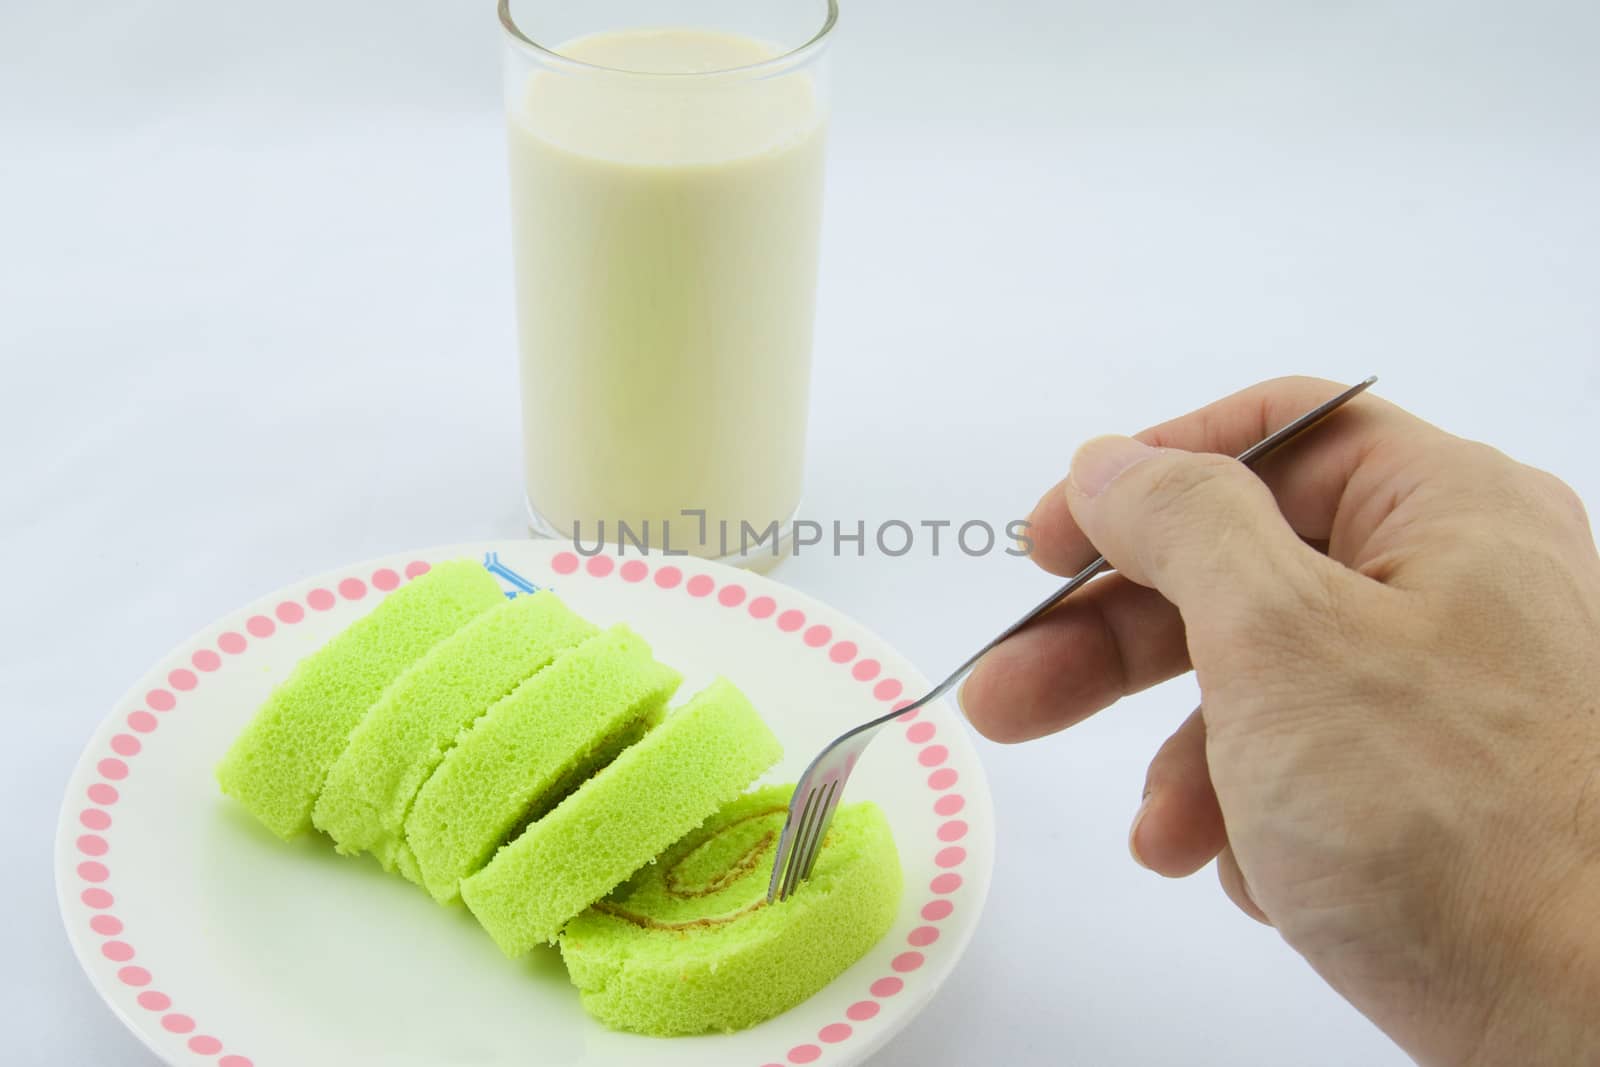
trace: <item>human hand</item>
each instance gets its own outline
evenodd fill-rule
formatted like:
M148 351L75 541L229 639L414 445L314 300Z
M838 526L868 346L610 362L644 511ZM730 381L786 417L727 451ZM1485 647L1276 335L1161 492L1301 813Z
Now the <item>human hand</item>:
M1297 445L1262 463L1259 478L1220 453L1234 454L1342 389L1334 383L1287 378L1258 386L1129 439L1099 438L1080 449L1067 479L1043 498L1031 517L1036 562L1056 574L1074 573L1098 550L1117 568L984 657L963 688L961 703L976 728L996 741L1021 741L1059 730L1160 681L1194 668L1203 702L1154 756L1129 840L1136 859L1165 876L1187 876L1216 858L1223 889L1242 910L1275 926L1329 983L1422 1063L1576 1063L1600 1055L1600 556L1580 501L1563 483L1484 446L1448 435L1375 396L1362 396Z

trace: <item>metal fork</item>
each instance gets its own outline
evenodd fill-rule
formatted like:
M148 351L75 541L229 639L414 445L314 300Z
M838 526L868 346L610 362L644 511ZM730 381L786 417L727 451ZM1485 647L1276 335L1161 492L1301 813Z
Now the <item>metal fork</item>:
M955 671L917 700L856 727L834 739L813 760L795 787L777 847L766 900L785 900L812 871L845 784L865 749L886 724L941 697L950 690L984 655L1058 604L1061 600L1110 567L1102 555L961 664ZM1307 412L1236 456L1247 467L1317 424L1377 381L1372 376Z

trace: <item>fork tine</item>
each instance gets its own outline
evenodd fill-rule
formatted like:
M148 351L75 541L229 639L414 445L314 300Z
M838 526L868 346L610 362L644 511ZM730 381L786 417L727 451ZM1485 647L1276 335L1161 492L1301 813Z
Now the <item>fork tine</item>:
M805 833L798 839L791 859L785 894L785 898L796 890L809 874L825 830L824 812L829 811L832 800L839 790L840 782L832 778L818 793L820 799L813 809L812 816Z
M798 883L799 861L811 832L819 806L820 789L813 789L808 793L805 811L805 816L798 828L791 846L785 871L779 893L779 901L786 900L794 891Z
M807 849L797 860L798 874L797 883L809 878L814 868L824 844L834 811L842 794L844 784L842 780L837 780L831 783L826 797L813 821L813 833Z
M788 858L792 848L792 843L797 822L792 799L774 854L772 870L769 879L767 898L769 904L777 899L783 877L786 871Z
M816 795L814 789L801 792L798 788L791 800L790 806L774 857L773 871L769 881L768 901L782 900L786 894L785 887L796 841L803 827L808 823L812 806Z
M803 860L816 831L817 821L825 804L827 784L812 788L807 804L808 816L796 837L791 852L780 899L786 899L798 889L803 875Z

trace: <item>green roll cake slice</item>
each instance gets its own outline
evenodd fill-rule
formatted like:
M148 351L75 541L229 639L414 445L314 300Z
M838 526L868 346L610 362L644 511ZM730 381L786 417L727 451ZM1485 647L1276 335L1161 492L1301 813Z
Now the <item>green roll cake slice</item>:
M742 693L727 680L718 679L592 778L498 852L487 866L461 884L461 895L471 910L507 956L518 956L540 943L553 941L564 925L734 798L781 757L781 745Z
M560 940L561 952L586 1010L609 1028L664 1037L744 1029L789 1009L823 988L863 955L891 928L898 911L903 876L886 819L876 806L865 802L838 809L811 877L783 903L767 904L765 896L775 843L782 827L792 787L771 787L739 798L602 902L569 923Z
M416 796L404 826L411 857L396 861L403 872L413 867L430 894L442 904L454 901L461 880L477 872L518 828L550 808L619 745L638 737L654 724L682 676L653 659L647 644L625 626L617 626L565 653L490 708L457 741Z
M289 677L276 689L228 751L216 772L223 792L241 801L260 821L286 840L312 828L311 811L327 776L353 730L391 682L431 648L477 616L505 602L497 581L473 561L444 562L386 597L376 607L297 665Z
M598 633L598 628L576 615L551 593L518 597L480 615L431 649L395 680L351 733L345 749L333 765L313 812L313 825L331 836L342 854L373 853L386 869L394 870L404 838L404 823L413 799L461 733L497 702L564 652Z
M509 840L527 824L543 816L585 781L609 764L623 751L640 740L651 730L661 723L665 712L665 696L642 710L638 717L628 721L615 733L600 739L594 748L578 756L566 770L562 771L554 784L543 790L509 832L501 837L499 841ZM418 886L426 887L420 866L407 840L403 839L396 844L393 852L394 870ZM475 864L473 870L480 869L496 846L491 844L483 860ZM455 894L440 903L452 903L460 893Z

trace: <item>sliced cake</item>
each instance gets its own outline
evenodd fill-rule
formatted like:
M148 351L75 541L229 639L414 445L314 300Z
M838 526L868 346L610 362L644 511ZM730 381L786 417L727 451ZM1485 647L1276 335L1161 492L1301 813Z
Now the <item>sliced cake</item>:
M786 813L792 787L769 787L737 799L604 900L570 922L560 939L561 952L587 1012L611 1028L664 1037L744 1029L797 1005L840 975L884 936L896 917L903 882L898 857L885 816L871 803L850 804L837 810L812 874L787 900L769 905L765 897L775 846Z
M404 839L404 823L414 798L461 733L498 701L561 654L600 632L549 592L518 597L480 615L427 652L390 685L350 735L347 746L332 766L313 812L313 825L331 836L342 854L371 851L386 869L394 870Z
M457 898L460 881L476 872L527 822L538 817L623 746L647 732L682 679L677 672L655 661L642 637L619 625L566 652L495 704L458 739L416 796L404 826L411 857L397 862L403 872L413 869L434 899L446 904Z
M461 894L468 906L506 954L514 957L541 943L553 941L566 923L734 798L781 757L781 745L743 694L729 682L719 678L588 781L498 852L482 870L462 883Z
M501 605L505 600L497 582L474 561L445 562L387 596L377 606L300 663L273 693L227 752L217 770L218 783L280 837L289 838L311 829L313 808L331 767L343 751L349 736L391 682L428 651L477 616Z

